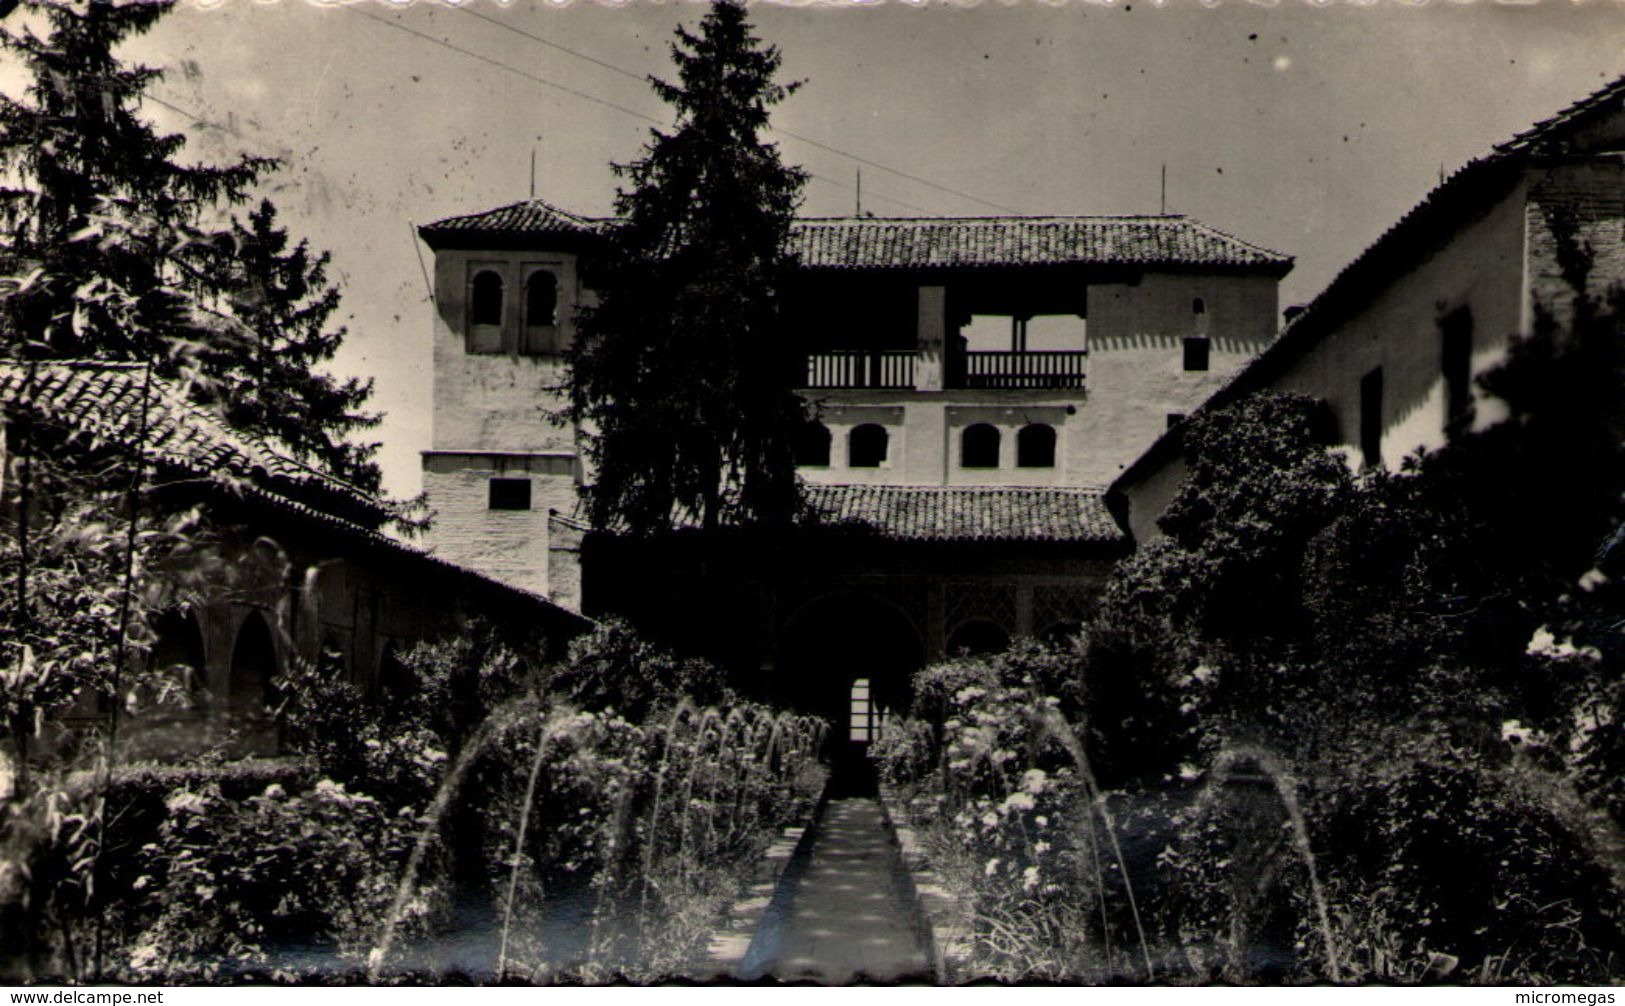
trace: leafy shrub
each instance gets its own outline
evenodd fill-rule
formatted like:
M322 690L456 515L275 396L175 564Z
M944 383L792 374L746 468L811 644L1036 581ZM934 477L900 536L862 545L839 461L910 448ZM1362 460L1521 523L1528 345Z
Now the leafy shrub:
M129 949L129 966L137 974L166 979L224 977L269 962L272 949L331 940L356 945L367 938L393 892L393 871L387 868L403 850L406 836L389 822L385 810L373 798L348 792L342 785L323 779L307 792L293 795L277 783L245 801L227 799L216 784L174 791L166 801L168 813L155 842L140 850L146 873L132 886L146 898L154 920Z

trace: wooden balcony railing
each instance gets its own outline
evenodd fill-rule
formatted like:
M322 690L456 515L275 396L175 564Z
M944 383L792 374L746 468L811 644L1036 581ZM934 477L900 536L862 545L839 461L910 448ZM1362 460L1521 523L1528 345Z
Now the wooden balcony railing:
M1083 351L974 351L965 353L964 387L975 389L1058 389L1083 388L1087 353Z
M807 359L807 369L804 388L853 388L906 389L914 387L914 370L916 355L913 351L874 351L843 350L810 354Z

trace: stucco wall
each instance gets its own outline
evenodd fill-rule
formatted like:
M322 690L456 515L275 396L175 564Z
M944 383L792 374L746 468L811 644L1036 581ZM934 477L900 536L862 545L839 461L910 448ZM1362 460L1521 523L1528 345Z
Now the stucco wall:
M563 403L555 391L563 379L563 358L558 353L534 354L517 352L525 337L522 324L523 282L530 270L547 267L559 277L558 331L553 338L556 345L567 345L574 337L573 313L581 298L574 253L534 251L508 253L443 250L435 255L436 304L433 338L434 407L431 439L435 450L538 451L574 451L574 435L567 426L550 421L549 415ZM503 275L505 300L501 337L509 352L470 353L467 338L470 282L475 273L487 269Z
M1068 440L1067 469L1079 484L1107 485L1167 429L1169 414L1189 414L1271 341L1277 329L1277 281L1264 276L1149 275L1139 282L1090 288L1088 402L1075 421L1076 432ZM1184 339L1189 336L1209 337L1209 369L1194 372L1184 370ZM1198 297L1206 310L1199 316L1191 308Z
M549 593L548 511L572 512L577 498L574 458L567 455L504 455L468 453L440 454L430 452L424 459L423 483L436 515L429 542L436 555L541 594ZM489 485L492 478L530 479L531 503L529 510L491 510Z
M1467 225L1389 286L1373 293L1363 308L1350 315L1272 385L1276 389L1309 395L1327 402L1351 465L1359 465L1360 380L1379 365L1383 372L1382 458L1390 469L1415 450L1440 446L1445 442L1446 406L1440 322L1459 308L1469 309L1473 321L1471 373L1476 376L1502 359L1511 338L1523 328L1524 255L1523 190L1521 186ZM1500 417L1492 403L1477 403L1476 425L1482 426Z

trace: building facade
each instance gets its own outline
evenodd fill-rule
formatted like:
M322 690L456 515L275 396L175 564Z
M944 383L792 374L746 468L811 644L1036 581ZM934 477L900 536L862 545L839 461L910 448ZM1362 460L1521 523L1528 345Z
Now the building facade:
M1079 624L1128 540L1103 506L1103 488L1152 441L1267 346L1276 331L1277 285L1292 261L1184 217L811 218L796 222L791 241L799 266L782 296L782 334L802 359L800 389L816 418L799 439L799 471L821 526L768 540L744 531L706 538L678 533L657 544L623 540L579 522L576 491L592 481L575 431L559 418L573 311L593 298L579 278L605 223L532 200L426 225L419 233L435 254L433 446L424 456L424 487L436 515L435 553L593 615L622 614L667 643L723 662L746 691L851 723L851 738L860 741L859 710L901 705L911 670L956 652L998 650L1017 636L1061 636Z
M1621 79L1493 149L1446 180L1338 275L1285 329L1278 340L1202 406L1217 409L1263 389L1306 394L1326 403L1335 428L1334 445L1355 468L1394 467L1412 452L1440 447L1455 431L1485 427L1505 417L1501 406L1477 387L1476 378L1503 361L1515 338L1535 331L1538 313L1548 313L1561 327L1577 294L1596 297L1625 281L1625 79ZM1138 542L1157 536L1156 521L1176 493L1187 471L1176 431L1161 438L1114 481L1109 502ZM1570 265L1576 252L1590 261L1579 289Z
M785 332L806 361L801 391L818 414L801 450L800 474L812 486L1071 488L1099 491L1166 427L1207 397L1270 342L1276 330L1276 287L1292 261L1181 216L1155 217L832 218L800 220L792 233L800 269L785 296ZM578 279L602 222L532 200L424 226L420 233L435 253L433 448L424 455L424 485L437 517L436 553L519 585L569 599L569 583L552 583L548 514L573 512L577 487L590 481L574 430L560 420L563 353L573 340L572 312L593 296ZM1008 507L1023 506L1019 492L998 497Z

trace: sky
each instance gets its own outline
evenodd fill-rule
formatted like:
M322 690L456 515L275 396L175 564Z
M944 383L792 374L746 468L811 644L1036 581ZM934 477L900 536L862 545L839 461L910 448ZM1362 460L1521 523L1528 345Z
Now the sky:
M1216 0L950 4L874 0L857 6L754 4L757 32L783 52L782 79L805 81L772 118L785 159L812 171L802 212L814 216L852 213L860 170L863 208L882 216L1156 213L1166 208L1298 259L1281 288L1281 306L1306 301L1449 172L1521 129L1625 73L1625 0L1505 4ZM386 491L409 495L419 489L418 452L429 446L431 308L414 225L522 199L535 194L576 212L607 213L617 185L609 165L636 158L650 128L671 118L642 78L669 72L672 28L703 16L696 2L472 1L461 7L362 0L345 5L227 0L179 7L126 52L167 72L144 109L158 126L190 137L183 159L222 160L244 150L284 160L265 188L293 233L332 253L350 335L333 369L375 378Z

